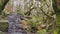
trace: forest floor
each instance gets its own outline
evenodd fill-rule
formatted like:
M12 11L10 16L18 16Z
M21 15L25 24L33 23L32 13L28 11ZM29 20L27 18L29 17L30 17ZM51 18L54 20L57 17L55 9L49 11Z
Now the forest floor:
M11 33L5 32L5 34L9 34ZM31 34L37 34L35 33L28 33Z

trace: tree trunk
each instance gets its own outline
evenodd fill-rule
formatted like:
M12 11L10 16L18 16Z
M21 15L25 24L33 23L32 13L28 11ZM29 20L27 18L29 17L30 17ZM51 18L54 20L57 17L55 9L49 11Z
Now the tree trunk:
M14 2L10 1L12 2L11 6L12 4L12 11L16 13L17 12L23 15L24 16L31 16L32 20L33 18L34 17L38 17L38 21L42 23L47 27L45 28L47 32L47 34L52 34L52 30L53 31L55 27L55 23L56 15L53 9L52 4L52 0L19 0L21 1L17 0L18 1L14 0L12 1ZM33 20L35 23L36 19L35 21L36 18ZM42 25L41 27L43 27ZM29 20L30 20L30 19L29 18Z

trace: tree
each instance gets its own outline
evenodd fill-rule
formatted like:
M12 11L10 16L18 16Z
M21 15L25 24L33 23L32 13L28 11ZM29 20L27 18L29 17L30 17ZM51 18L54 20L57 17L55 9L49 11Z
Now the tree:
M17 0L18 1L14 0L13 4L12 4L13 11L18 12L21 14L25 15L25 16L31 16L32 19L33 19L32 17L38 17L39 19L38 20L39 22L43 23L46 27L45 28L48 34L52 34L52 31L54 30L55 27L55 19L56 19L56 15L53 9L53 7L52 7L52 0L20 0L20 1ZM36 21L36 20L33 20L33 21ZM14 3L16 3L14 4ZM16 2L15 1L16 1ZM30 20L30 19L29 20Z

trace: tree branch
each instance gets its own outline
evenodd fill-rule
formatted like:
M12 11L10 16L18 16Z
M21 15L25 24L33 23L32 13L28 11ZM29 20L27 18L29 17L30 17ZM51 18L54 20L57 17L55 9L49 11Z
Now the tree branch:
M45 13L41 7L42 12L49 18L53 18L53 19L55 18Z

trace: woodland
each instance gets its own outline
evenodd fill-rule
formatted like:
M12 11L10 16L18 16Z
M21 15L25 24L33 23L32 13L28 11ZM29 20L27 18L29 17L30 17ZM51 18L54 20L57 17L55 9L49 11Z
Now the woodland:
M8 31L9 30L9 23L8 23L9 21L8 20L8 16L13 13L13 14L16 14L16 13L22 16L22 18L19 24L21 24L21 25L19 25L19 28L21 28L24 31L24 33L26 33L26 34L60 34L60 0L0 0L0 34L10 34ZM18 34L18 33L14 33L14 34ZM16 28L18 28L17 26ZM13 34L13 33L10 33ZM18 29L17 30L18 31ZM10 25L11 26L11 25ZM20 26L21 26L21 27ZM13 30L13 29L12 29ZM16 30L16 29L15 30ZM19 33L20 33L20 32ZM23 34L23 33L22 34Z

